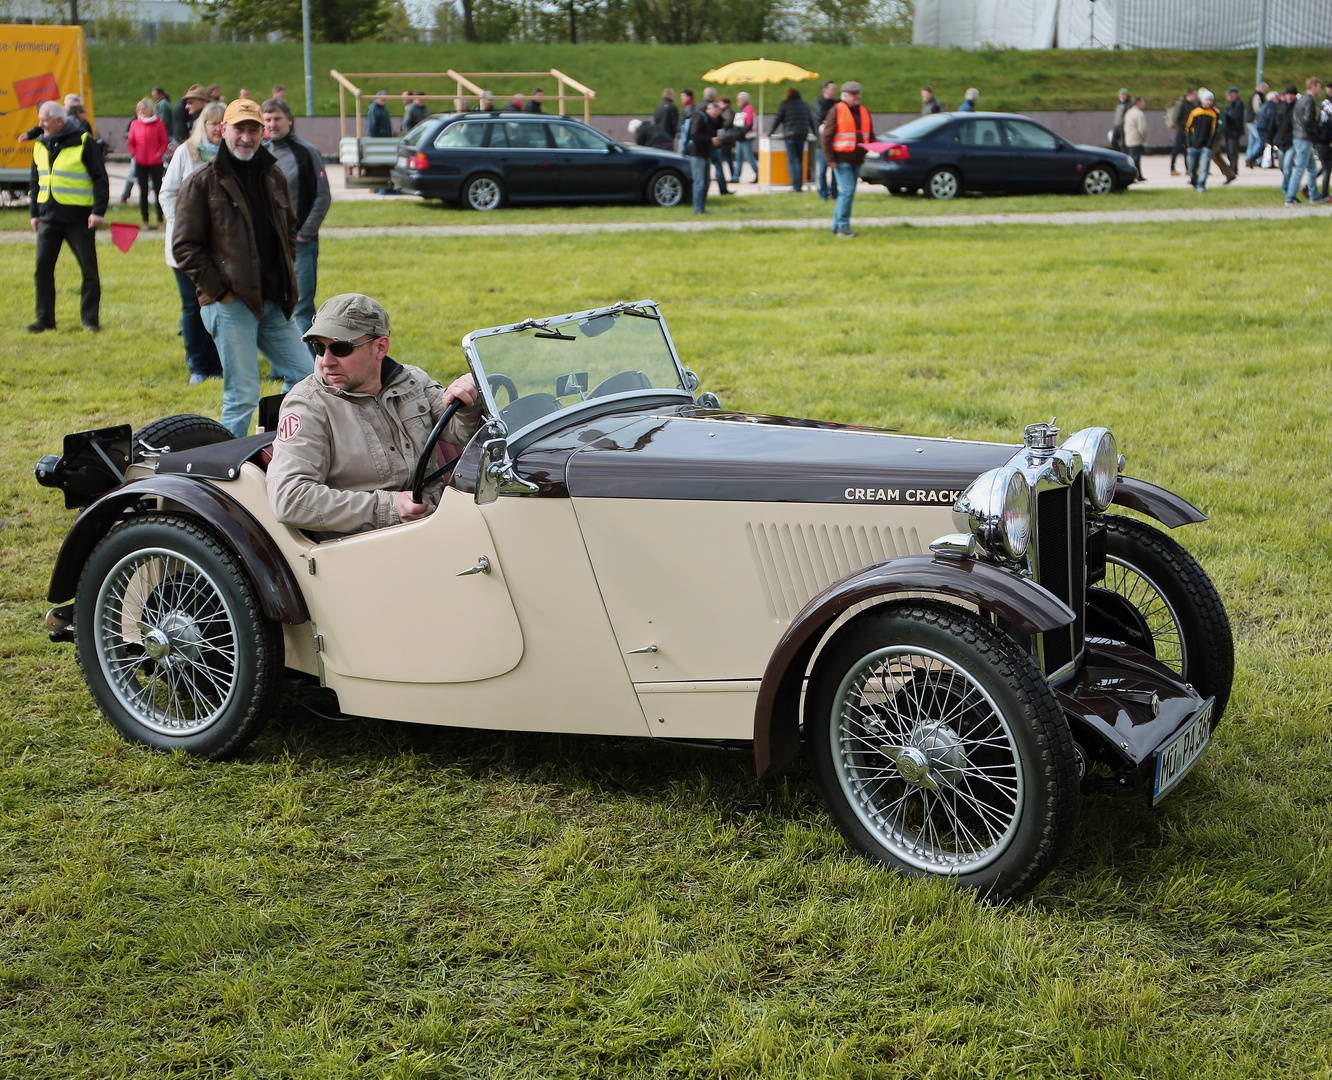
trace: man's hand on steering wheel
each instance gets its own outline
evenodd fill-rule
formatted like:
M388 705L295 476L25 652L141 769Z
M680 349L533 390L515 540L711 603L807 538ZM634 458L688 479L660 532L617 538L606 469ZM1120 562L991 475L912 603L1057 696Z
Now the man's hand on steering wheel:
M422 519L433 513L436 507L427 503L414 501L411 491L401 491L396 494L396 507L399 518L403 523Z
M478 398L478 390L473 374L468 373L461 376L448 386L444 392L443 401L445 405L456 400L461 401L464 406L471 406L475 404Z

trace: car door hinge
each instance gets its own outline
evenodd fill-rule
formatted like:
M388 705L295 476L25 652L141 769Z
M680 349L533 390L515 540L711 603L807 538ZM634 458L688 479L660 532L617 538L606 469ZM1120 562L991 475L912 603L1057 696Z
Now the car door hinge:
M316 574L316 559L312 556L306 556L305 560L307 564L307 573L312 576Z
M324 640L321 634L313 634L313 645L316 653L322 653L324 650Z

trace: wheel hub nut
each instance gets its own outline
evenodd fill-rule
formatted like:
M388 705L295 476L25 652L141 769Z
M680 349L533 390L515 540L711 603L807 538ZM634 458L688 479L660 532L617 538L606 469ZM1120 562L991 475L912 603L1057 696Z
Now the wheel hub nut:
M930 759L928 754L917 746L900 747L895 754L895 764L902 778L908 783L931 787L935 786L930 777Z
M145 652L154 660L163 660L171 650L171 640L162 630L154 628L142 635L142 641Z

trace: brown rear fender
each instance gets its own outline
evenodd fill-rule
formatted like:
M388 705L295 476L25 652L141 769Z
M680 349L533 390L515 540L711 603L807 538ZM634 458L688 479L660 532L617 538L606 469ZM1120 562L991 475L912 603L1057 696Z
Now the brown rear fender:
M836 619L854 604L898 593L926 593L962 601L996 614L1027 634L1046 632L1071 623L1076 616L1072 609L1036 582L987 563L936 558L928 555L909 556L872 565L837 581L811 600L797 615L770 657L758 694L754 728L754 750L757 773L761 779L793 761L799 749L800 697L810 660Z
M279 622L297 624L309 620L308 610L292 570L266 532L248 511L208 481L176 475L160 475L130 482L101 496L79 515L63 543L52 574L47 597L54 603L66 602L74 596L83 567L95 546L129 508L142 499L159 497L181 505L211 525L238 556L251 576L266 615Z
M1137 478L1120 476L1116 485L1112 502L1146 514L1172 529L1188 524L1197 523L1207 520L1207 515L1185 499L1163 488Z

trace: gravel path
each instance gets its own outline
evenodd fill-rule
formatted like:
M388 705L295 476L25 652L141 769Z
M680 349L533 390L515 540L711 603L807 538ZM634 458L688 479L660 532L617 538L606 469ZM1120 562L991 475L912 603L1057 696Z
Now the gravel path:
M1237 220L1283 220L1317 216L1330 217L1332 213L1324 206L1303 205L1288 209L1278 204L1269 206L1210 209L1205 207L1172 209L979 214L877 217L853 217L853 228L860 229L896 226L929 227L955 227L989 225L1099 225L1174 222L1203 222ZM716 220L689 219L677 221L540 224L480 224L472 226L385 226L329 227L321 230L321 239L350 239L368 237L465 237L575 235L606 233L736 231L752 229L828 230L831 222L823 217L794 219ZM28 231L0 232L0 243L32 243L36 235ZM141 233L140 241L163 241L161 231ZM110 242L109 230L100 230L99 241Z

